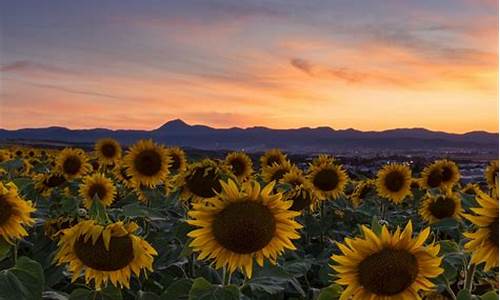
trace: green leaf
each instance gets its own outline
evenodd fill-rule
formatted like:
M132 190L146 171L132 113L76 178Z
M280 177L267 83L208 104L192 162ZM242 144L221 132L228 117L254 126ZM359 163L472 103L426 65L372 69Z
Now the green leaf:
M336 284L332 284L332 285L322 289L317 299L318 300L327 300L338 299L340 296L343 290L341 286Z
M161 299L175 300L178 299L187 299L193 283L194 282L190 279L180 279L171 284L165 291L161 296Z
M160 296L157 295L151 292L149 292L139 291L137 295L137 300L159 300L161 299Z
M381 225L377 216L373 216L371 223L371 228L374 233L378 235L380 235L382 231L382 225Z
M104 288L100 291L96 293L98 293L98 295L97 299L108 300L121 300L122 298L121 290L118 288L110 284Z
M0 238L0 261L1 261L7 257L12 246L12 245L7 242L6 240L1 237Z
M157 210L140 204L138 203L131 203L133 204L129 204L122 207L122 214L125 216L132 218L143 217L147 217L151 219L164 219L164 217L160 214L159 214Z
M192 300L240 300L240 293L238 287L231 285L223 287L215 285L213 285L203 278L200 277L194 280L193 284L189 293L189 299Z
M479 298L482 300L498 300L499 298L499 297L496 292L492 291L490 291L484 294Z
M87 300L92 299L93 295L94 297L94 292L91 290L82 288L78 288L74 290L73 291L70 295L69 300Z
M58 291L44 291L42 295L42 299L59 300L67 300L69 296L65 293Z
M89 213L90 217L95 220L100 224L105 224L108 220L109 219L106 212L105 208L102 204L97 195L93 198L92 204Z
M22 168L23 166L23 161L19 159L14 159L16 160L11 160L0 163L0 167L4 169L9 172L13 170Z
M70 295L69 300L119 300L123 299L120 289L117 288L111 285L107 286L100 291L95 291L87 289L82 288L78 288L73 291Z
M5 270L0 273L0 298L12 299L16 298L23 299L41 299L45 283L43 269L39 263L26 257L20 257L13 268Z
M472 299L472 295L471 294L468 290L464 289L462 290L460 290L457 294L457 300L470 300Z

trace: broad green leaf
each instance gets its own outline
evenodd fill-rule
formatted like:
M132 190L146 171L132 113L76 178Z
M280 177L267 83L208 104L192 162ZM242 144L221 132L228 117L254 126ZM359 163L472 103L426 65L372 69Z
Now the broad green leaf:
M4 239L0 237L0 261L1 261L6 258L9 254L10 248L11 250L12 245L10 244Z
M187 299L190 291L193 284L193 281L190 279L180 279L169 286L161 296L161 299L170 300L183 299Z
M189 299L192 300L240 300L240 293L238 287L231 285L223 287L217 285L213 285L203 278L201 277L194 280L193 284L189 293Z
M468 290L462 289L464 290L460 290L457 294L457 300L471 300L472 298L472 296Z
M378 235L380 235L382 231L382 225L381 225L377 216L373 216L371 223L371 228L374 233Z
M73 291L70 295L69 300L88 300L92 299L93 296L94 298L94 292L91 290L82 288L78 288L74 290Z
M139 291L137 295L137 300L159 300L161 299L160 296L157 295L151 292L149 292Z
M322 289L317 300L329 300L338 299L340 296L343 290L341 286L336 284L332 284L332 285Z
M0 273L0 298L11 299L41 299L45 283L43 269L39 263L26 257L20 257L13 268L5 270Z
M498 294L497 293L493 291L490 291L484 294L479 298L482 300L498 300L499 298Z
M65 293L58 291L44 291L42 295L42 299L59 300L67 300L69 297L69 295Z

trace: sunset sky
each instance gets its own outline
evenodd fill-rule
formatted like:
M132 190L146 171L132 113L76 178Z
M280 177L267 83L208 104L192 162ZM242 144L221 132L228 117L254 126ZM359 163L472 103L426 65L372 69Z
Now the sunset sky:
M102 1L8 0L0 2L0 128L63 126L74 128L114 128L153 129L172 119L180 118L189 123L204 124L216 127L238 127L263 126L278 128L329 126L338 129L379 130L402 127L419 127L452 132L465 132L475 130L498 131L498 0L480 0L358 1L354 0L318 1L287 0L277 1Z

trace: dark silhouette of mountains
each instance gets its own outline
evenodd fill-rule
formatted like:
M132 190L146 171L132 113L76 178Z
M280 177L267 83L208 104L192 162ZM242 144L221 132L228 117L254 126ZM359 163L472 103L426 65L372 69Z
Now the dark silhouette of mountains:
M455 134L432 131L423 128L401 129L396 129L381 131L361 131L353 129L337 130L328 127L288 129L272 129L264 127L236 128L219 129L201 125L190 125L181 120L177 119L168 122L156 129L151 131L139 130L112 130L99 128L71 130L63 127L31 128L15 130L8 130L0 129L0 140L7 141L46 141L72 143L92 143L97 139L105 137L112 137L124 144L130 144L140 139L151 138L160 143L208 150L231 149L243 149L250 152L263 150L273 147L278 147L287 151L302 152L335 151L352 151L405 150L409 149L441 152L448 150L467 149L471 150L498 151L498 133L490 133L482 131L476 131L463 134Z

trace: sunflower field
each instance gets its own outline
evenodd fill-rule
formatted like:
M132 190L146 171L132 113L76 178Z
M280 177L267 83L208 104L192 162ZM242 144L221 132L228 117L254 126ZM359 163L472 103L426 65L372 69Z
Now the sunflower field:
M142 140L124 149L113 139L98 140L91 152L76 148L55 149L9 146L0 149L0 299L139 299L143 300L172 299L404 299L476 299L487 300L498 299L498 159L485 166L484 181L462 185L460 170L455 162L445 159L435 161L416 173L408 163L387 163L369 178L347 170L338 160L328 155L319 155L305 167L295 163L278 149L269 150L256 161L244 152L231 152L223 159L190 159L181 148L160 145L151 140Z

